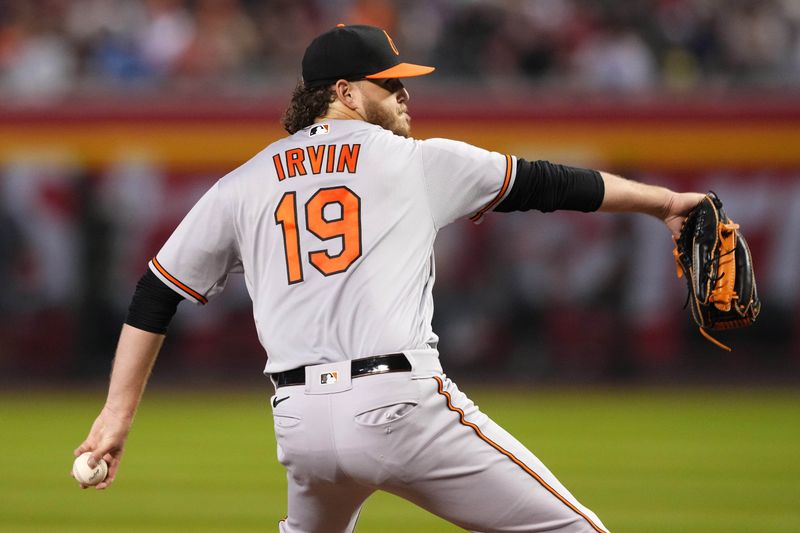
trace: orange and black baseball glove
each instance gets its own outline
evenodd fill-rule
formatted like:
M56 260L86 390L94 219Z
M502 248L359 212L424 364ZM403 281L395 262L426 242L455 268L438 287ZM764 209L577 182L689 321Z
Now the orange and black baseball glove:
M715 193L709 192L700 204L692 210L682 225L680 235L675 241L674 255L677 266L678 278L685 276L689 291L687 303L690 307L693 320L698 325L703 336L722 348L731 351L728 347L713 338L706 330L723 330L748 326L756 320L762 306L758 297L752 259L747 243L739 230L739 225L730 220L722 208L722 203Z

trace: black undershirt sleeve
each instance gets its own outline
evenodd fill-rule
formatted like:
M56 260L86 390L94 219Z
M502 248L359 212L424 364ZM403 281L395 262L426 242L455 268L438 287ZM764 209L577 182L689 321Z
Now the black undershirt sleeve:
M605 192L603 179L598 171L555 164L545 161L530 162L520 158L517 162L517 168L514 184L506 197L494 210L499 212L524 211L535 209L544 212L559 210L568 210L588 212L595 211L601 206Z
M177 309L178 304L185 299L169 287L148 269L138 282L130 305L125 323L142 330L158 334L165 334L168 326Z

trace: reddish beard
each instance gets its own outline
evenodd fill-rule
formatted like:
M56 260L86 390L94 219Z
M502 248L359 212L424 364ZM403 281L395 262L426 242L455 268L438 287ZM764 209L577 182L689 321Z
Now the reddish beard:
M392 110L387 109L372 101L367 101L364 106L365 116L366 120L370 123L378 125L400 136L407 137L410 135L410 125L404 116Z

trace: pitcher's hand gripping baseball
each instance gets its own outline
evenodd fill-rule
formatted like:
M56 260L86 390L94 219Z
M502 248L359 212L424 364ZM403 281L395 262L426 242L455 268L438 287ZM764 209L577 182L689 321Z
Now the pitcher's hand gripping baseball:
M108 473L106 479L94 486L100 490L107 488L114 480L123 452L125 442L130 429L131 422L111 411L108 407L104 407L93 424L88 436L80 446L74 450L74 456L77 457L86 452L91 452L93 457L89 460L90 465L104 458L108 465ZM83 489L88 487L82 485Z

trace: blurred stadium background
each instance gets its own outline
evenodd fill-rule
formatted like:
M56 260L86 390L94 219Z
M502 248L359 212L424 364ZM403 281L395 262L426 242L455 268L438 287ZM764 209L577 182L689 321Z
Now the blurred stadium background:
M800 3L796 0L327 0L0 0L0 274L6 288L0 293L0 386L17 392L0 398L9 407L23 391L90 382L101 390L132 291L146 264L186 211L213 182L283 134L278 121L297 78L303 50L314 35L340 22L373 24L386 28L408 60L437 66L436 74L408 82L415 137L451 137L501 152L612 171L640 180L687 190L715 190L745 232L753 252L764 310L754 328L719 335L735 349L726 354L702 339L686 317L684 281L676 279L668 234L658 222L644 217L538 213L494 215L477 227L464 220L442 231L437 244L436 329L440 335L443 365L456 380L483 385L568 385L578 398L587 385L630 384L705 384L782 386L781 407L796 416L800 365L800 99ZM155 384L260 385L264 354L257 342L244 282L236 279L207 309L181 305L156 371ZM78 444L95 413L93 409L64 442ZM800 527L797 512L768 530L793 531ZM797 434L799 417L793 416L774 440ZM33 418L8 418L6 426L20 434ZM800 501L795 478L779 492ZM800 473L796 454L785 463L786 472ZM40 395L30 405L53 405L55 396Z

